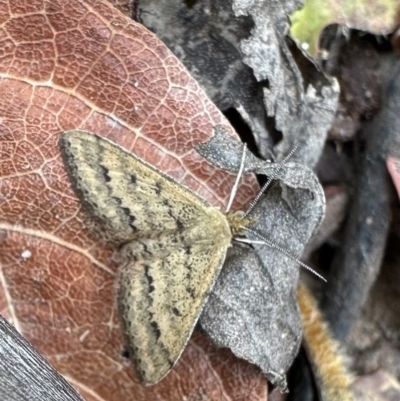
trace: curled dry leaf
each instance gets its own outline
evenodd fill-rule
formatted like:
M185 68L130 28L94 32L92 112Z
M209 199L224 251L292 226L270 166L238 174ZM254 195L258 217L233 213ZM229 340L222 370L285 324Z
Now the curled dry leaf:
M227 347L236 355L259 366L273 384L279 386L283 391L287 388L286 373L298 352L302 336L302 326L296 298L299 270L299 265L277 248L254 244L249 248L235 243L227 255L225 266L203 311L200 321L203 328L216 344ZM293 255L300 255L304 246L320 224L325 212L325 200L322 188L313 172L305 166L297 163L287 162L283 165L265 162L249 154L245 164L245 171L251 171L277 178L278 182L269 189L268 194L260 198L250 216L254 219L249 227L273 242L277 246L288 250ZM239 142L217 130L216 134L210 141L198 146L199 152L205 157L219 166L229 170L233 168L234 161L238 166L241 146ZM252 232L247 234L248 238L255 240L259 239ZM220 155L220 148L224 149L224 157Z
M85 227L81 206L70 185L59 154L58 141L61 131L83 129L111 139L184 183L216 206L225 204L236 176L211 166L193 149L196 144L206 141L212 134L213 125L221 125L233 133L228 123L178 61L155 36L102 1L61 1L32 2L23 0L16 3L12 1L0 3L0 23L2 35L0 118L1 122L0 151L0 251L1 279L0 310L64 376L89 399L116 400L162 400L197 399L201 396L213 400L257 400L266 398L266 382L254 367L215 351L198 334L171 375L155 387L145 388L138 384L131 366L122 356L123 342L114 300L115 250L99 243ZM236 206L246 204L256 193L256 183L249 177L240 187Z
M300 2L289 0L276 2L265 0L254 1L234 0L199 0L195 1L147 0L136 0L136 18L158 35L180 59L202 85L210 97L221 109L231 113L234 108L250 129L256 141L259 154L266 158L276 155L278 160L288 153L296 143L302 144L294 156L296 160L313 168L320 157L327 133L336 112L339 90L337 82L324 76L317 65L294 48L287 39L289 28L288 15L300 6ZM276 129L283 138L275 147Z

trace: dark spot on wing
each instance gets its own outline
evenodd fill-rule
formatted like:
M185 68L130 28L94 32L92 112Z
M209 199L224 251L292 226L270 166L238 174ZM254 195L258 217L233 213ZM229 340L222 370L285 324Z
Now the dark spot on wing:
M184 266L187 270L191 271L192 265L192 261L188 262L190 263L185 263Z
M173 307L172 310L173 314L177 316L182 316L182 315L179 310L175 307Z
M130 356L130 354L128 348L124 346L121 351L120 354L122 358L129 360Z
M159 327L157 323L158 322L152 321L150 324L154 331L155 337L156 335L156 340L158 340L160 338L161 332Z
M122 200L120 198L113 196L112 198L117 205L120 206L122 204Z
M130 209L126 207L121 207L121 209L128 218L130 227L134 230L132 231L137 231L137 227L134 224L134 222L136 219L134 215L132 215Z
M153 284L153 280L154 281L151 275L149 274L150 266L146 265L144 265L144 270L145 276L147 280L148 284L149 293L153 292L155 288Z
M147 246L146 243L139 241L139 242L143 247L143 251L146 253L151 255L151 252L149 251Z
M195 294L193 289L189 287L186 287L186 290L188 294L189 294L192 299L195 299Z
M176 222L176 226L179 232L182 232L184 229L184 225L180 219L179 218L179 217L174 215L171 209L167 212L170 217Z
M184 226L180 219L178 218L176 218L176 224L179 231L183 231L184 227Z
M137 179L136 175L132 174L131 173L130 178L132 184L136 184L137 183Z
M123 211L126 216L130 216L130 209L126 207L121 207L122 212Z
M185 254L190 255L192 254L191 247L192 246L188 245L184 247L184 250Z
M160 195L162 191L162 188L161 183L157 182L155 184L155 193L158 195Z
M110 182L111 181L111 177L109 175L109 169L106 167L100 164L99 166L101 170L101 172L106 182Z

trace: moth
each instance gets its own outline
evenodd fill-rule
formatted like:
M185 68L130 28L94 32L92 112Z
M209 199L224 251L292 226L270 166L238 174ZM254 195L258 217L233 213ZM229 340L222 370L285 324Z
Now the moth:
M244 230L252 221L241 212L224 213L212 206L188 188L121 147L105 139L88 132L76 130L63 133L60 139L61 153L74 190L93 218L99 221L106 233L123 244L121 251L123 261L118 274L118 306L128 347L139 377L144 384L149 385L156 383L165 377L178 360L186 345L197 322L203 306L218 276L233 237L244 234Z

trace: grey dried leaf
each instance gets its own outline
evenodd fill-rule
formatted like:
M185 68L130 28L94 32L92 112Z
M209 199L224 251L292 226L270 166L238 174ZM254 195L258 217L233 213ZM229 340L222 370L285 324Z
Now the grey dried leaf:
M257 81L250 67L243 63L240 47L241 40L249 37L253 24L252 18L244 16L235 17L231 1L221 0L210 1L206 0L191 1L171 0L138 0L137 19L160 37L188 69L193 77L198 81L209 97L222 111L233 107L237 109L249 125L255 136L268 139L266 115L264 109L262 88Z
M200 318L201 325L213 341L219 346L229 347L235 355L259 366L271 382L282 388L286 387L285 374L297 353L301 342L302 330L300 317L296 299L296 291L299 273L299 265L276 249L261 245L248 246L237 244L228 252L227 260ZM251 214L255 221L251 227L296 255L300 256L306 244L317 228L323 218L325 209L325 198L321 187L316 177L310 169L297 163L287 163L277 172L277 164L264 162L249 154L244 171L270 175L274 173L280 181L271 188L267 195L262 197ZM243 146L218 128L213 138L206 143L199 146L198 151L212 163L229 170L238 170ZM256 239L248 234L248 238Z
M233 0L233 9L237 17L246 16L251 16L254 24L251 34L247 39L241 41L241 49L243 56L243 62L251 67L255 76L259 82L267 81L269 85L263 89L265 106L268 117L275 117L275 128L283 134L283 139L274 151L278 158L292 149L294 144L299 142L308 146L302 146L296 154L295 159L313 168L320 157L327 133L335 115L338 101L339 89L338 83L333 79L329 79L321 72L313 61L309 59L297 49L289 49L287 37L289 28L288 15L301 6L303 2L297 1L253 1ZM259 143L261 155L266 156L265 144ZM299 71L299 61L305 71ZM303 78L307 74L308 82ZM295 53L297 60L293 57Z
M301 6L302 1L259 1L227 0L185 2L178 0L139 0L138 5L138 19L146 26L157 34L180 59L221 110L235 108L252 131L262 156L267 157L272 154L278 157L287 152L298 142L306 144L296 155L296 159L313 168L318 159L337 108L339 88L335 80L326 78L316 65L296 48L288 49L288 15ZM274 150L272 138L275 129L283 134L284 139ZM272 126L266 116L272 117L276 120ZM304 71L299 70L300 63ZM302 77L307 75L307 81Z

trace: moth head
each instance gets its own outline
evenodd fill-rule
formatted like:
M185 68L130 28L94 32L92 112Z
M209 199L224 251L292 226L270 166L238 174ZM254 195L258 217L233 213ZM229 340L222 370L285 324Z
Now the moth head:
M251 218L245 217L245 213L242 211L238 211L234 212L231 212L227 213L226 217L228 221L231 230L232 236L236 236L243 235L245 234L245 230L253 221Z

